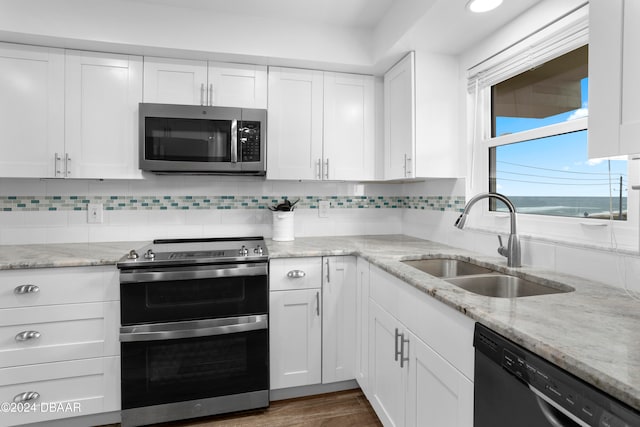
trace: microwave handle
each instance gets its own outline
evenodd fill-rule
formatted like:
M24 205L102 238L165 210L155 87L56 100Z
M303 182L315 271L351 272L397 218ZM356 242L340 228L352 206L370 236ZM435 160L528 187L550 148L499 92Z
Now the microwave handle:
M237 140L238 133L237 124L237 120L233 119L235 120L232 120L231 129L231 163L235 164L236 163L238 162L238 147Z

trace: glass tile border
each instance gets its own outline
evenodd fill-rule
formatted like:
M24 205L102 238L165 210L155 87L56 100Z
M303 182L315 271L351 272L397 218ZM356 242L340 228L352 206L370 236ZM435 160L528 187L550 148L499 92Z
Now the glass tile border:
M145 195L128 195L92 196L82 195L60 196L0 196L0 211L9 212L48 211L86 211L89 203L102 204L105 211L134 210L187 210L218 209L222 210L233 209L267 209L286 200L297 201L296 209L317 209L319 200L329 200L331 209L409 209L462 212L466 198L459 196L324 196L307 195L303 196L275 195L246 196L228 195L205 196Z

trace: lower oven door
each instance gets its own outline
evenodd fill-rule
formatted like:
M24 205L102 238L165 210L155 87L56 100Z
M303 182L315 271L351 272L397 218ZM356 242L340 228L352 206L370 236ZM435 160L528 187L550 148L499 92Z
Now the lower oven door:
M269 379L267 314L223 319L130 326L121 328L122 406L124 419L126 411L131 408L152 407L148 412L157 414L161 405L192 401L203 403L189 406L184 414L175 413L177 406L172 407L170 417L166 420L208 415L242 409L251 409L246 402L235 403L228 396L251 396L253 392L261 392L266 398L266 402L250 405L254 408L268 406L268 395ZM215 397L225 397L216 402Z

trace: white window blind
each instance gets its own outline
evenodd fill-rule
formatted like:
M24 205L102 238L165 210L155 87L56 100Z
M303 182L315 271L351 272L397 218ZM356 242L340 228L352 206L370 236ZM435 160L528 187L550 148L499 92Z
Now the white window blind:
M588 5L586 4L559 19L533 34L468 70L468 92L472 94L477 90L481 90L494 85L580 47L588 43Z

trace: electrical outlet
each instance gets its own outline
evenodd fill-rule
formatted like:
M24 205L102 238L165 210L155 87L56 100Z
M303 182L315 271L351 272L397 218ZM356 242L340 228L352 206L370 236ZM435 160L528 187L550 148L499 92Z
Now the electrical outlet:
M87 223L94 224L103 223L103 205L98 203L94 204L90 203L87 206Z
M319 204L318 211L318 216L321 218L328 218L329 216L330 201L319 201L318 206Z

